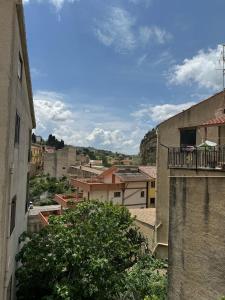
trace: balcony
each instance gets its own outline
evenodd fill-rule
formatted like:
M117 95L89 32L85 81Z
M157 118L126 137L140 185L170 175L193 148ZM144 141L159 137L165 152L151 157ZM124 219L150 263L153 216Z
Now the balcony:
M60 205L64 208L75 208L77 204L83 201L83 193L79 193L77 194L72 194L68 195L56 194L54 200Z
M52 216L57 216L61 215L61 210L53 210L51 211L42 211L39 213L39 217L41 222L43 226L45 226L49 225L49 217Z
M225 146L219 146L221 147L203 148L190 147L182 148L177 148L173 147L168 149L168 168L178 168L199 170L210 170L225 171Z

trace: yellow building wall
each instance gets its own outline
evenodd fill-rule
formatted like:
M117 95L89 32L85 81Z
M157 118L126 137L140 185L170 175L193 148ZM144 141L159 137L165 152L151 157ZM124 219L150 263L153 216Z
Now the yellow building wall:
M151 198L156 198L156 187L155 189L156 184L156 180L154 179L155 180L151 180L149 183L148 197L149 201L149 207L155 207L155 204L151 204L150 201ZM154 187L151 187L151 183L154 182Z

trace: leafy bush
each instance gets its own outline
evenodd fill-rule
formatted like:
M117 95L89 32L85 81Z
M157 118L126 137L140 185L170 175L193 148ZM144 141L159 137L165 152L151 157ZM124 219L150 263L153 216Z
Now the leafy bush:
M136 299L143 300L144 296L154 294L160 296L164 289L156 270L162 266L159 262L149 258L149 266L151 270L147 271L145 265L147 258L140 259L145 253L145 240L137 230L128 210L124 207L117 206L110 203L94 202L87 201L80 204L73 210L67 210L64 215L56 217L50 217L50 225L41 230L39 234L35 234L25 245L16 258L21 264L16 274L18 282L18 300L75 300L87 299L108 300L106 299L118 300L130 289L140 289ZM141 284L142 279L147 285L145 289ZM149 280L145 279L144 275L149 276ZM137 278L140 270L141 278Z

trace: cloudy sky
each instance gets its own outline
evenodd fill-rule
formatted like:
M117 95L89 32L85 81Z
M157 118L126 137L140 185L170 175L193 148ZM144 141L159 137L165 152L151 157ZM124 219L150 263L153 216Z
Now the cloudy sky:
M146 132L165 119L222 89L222 72L217 70L220 66L221 43L225 42L224 25L225 0L208 1L202 0L191 0L187 1L173 0L168 1L164 0L24 0L28 42L37 124L36 133L46 138L51 132L69 144L95 147L128 153L138 153L140 141Z

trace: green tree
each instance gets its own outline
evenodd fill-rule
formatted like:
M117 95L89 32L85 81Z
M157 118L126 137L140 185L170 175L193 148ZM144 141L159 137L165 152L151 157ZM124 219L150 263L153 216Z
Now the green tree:
M39 234L35 234L24 246L18 255L16 260L22 263L16 274L18 282L18 290L17 295L19 300L50 300L97 299L101 300L108 299L119 299L119 295L123 294L126 289L128 272L136 263L146 250L145 241L138 231L134 224L129 212L125 207L116 206L110 203L94 202L84 202L78 205L76 209L66 211L64 215L50 218L50 225L44 228Z
M164 261L156 259L149 255L147 255L140 258L138 262L130 269L128 271L127 281L125 291L121 299L131 300L135 299L156 300L165 300L167 292L167 276L166 274L167 266Z

